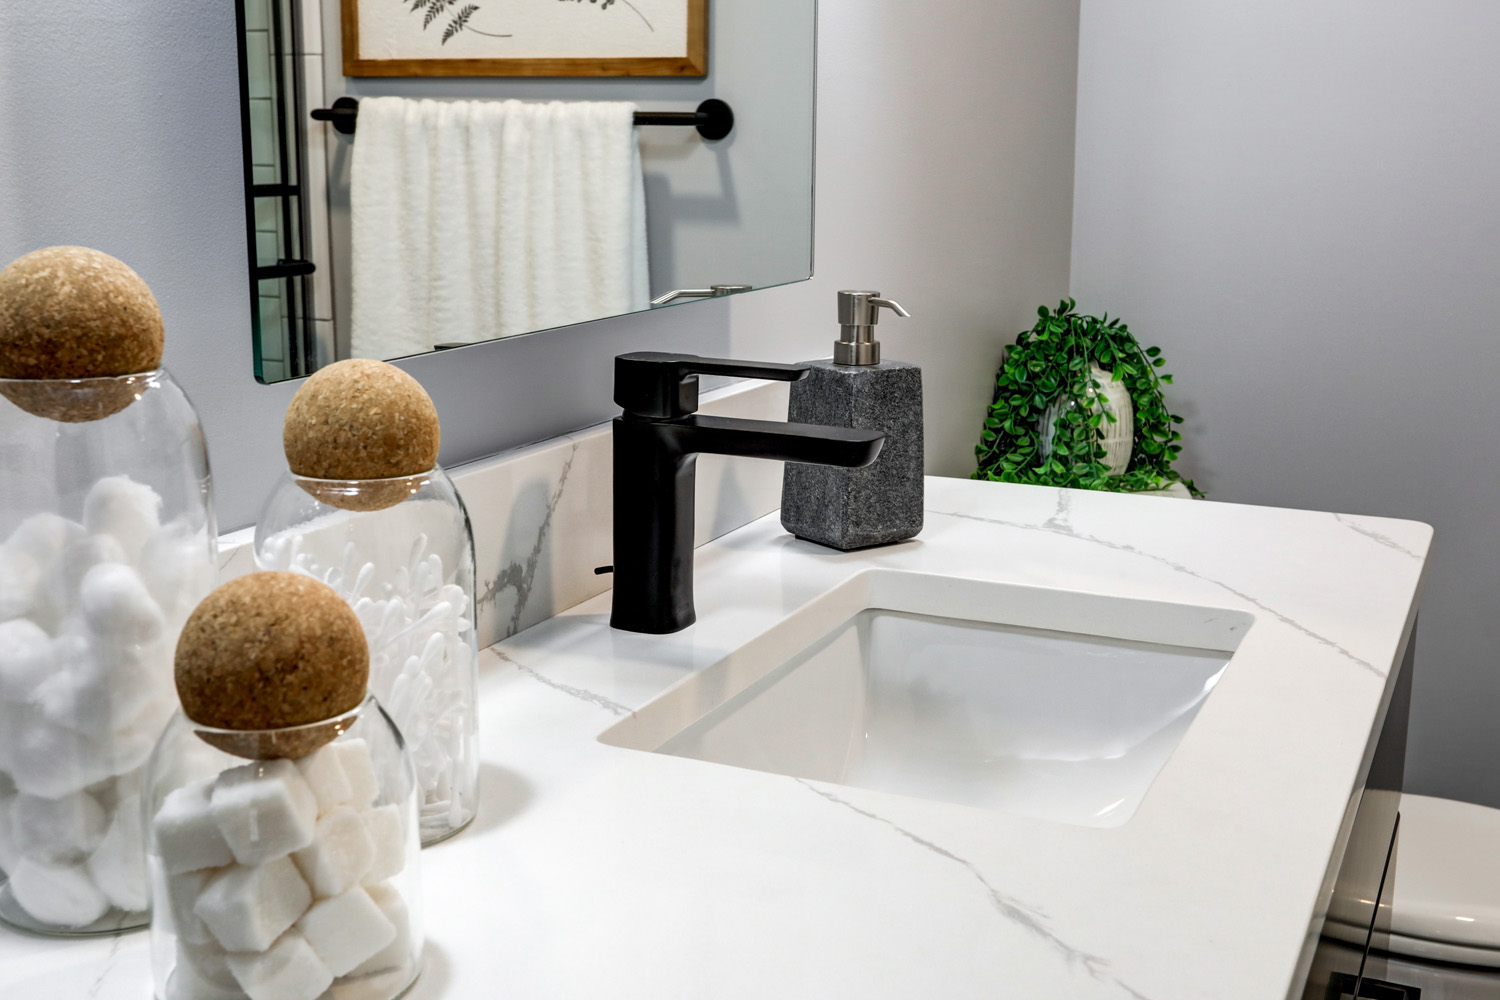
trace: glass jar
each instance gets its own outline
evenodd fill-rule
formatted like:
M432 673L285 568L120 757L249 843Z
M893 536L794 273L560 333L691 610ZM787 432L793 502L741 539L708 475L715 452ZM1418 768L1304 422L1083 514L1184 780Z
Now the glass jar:
M108 933L145 925L147 901L140 795L144 764L176 704L172 657L182 624L215 582L217 546L207 454L199 423L189 400L164 370L126 376L70 380L0 380L0 867L7 875L0 893L0 921L34 932L60 934Z
M393 722L372 694L355 710L316 724L251 732L206 728L175 712L153 753L144 792L148 841L146 858L152 899L151 940L153 972L158 1000L244 1000L248 997L311 1000L327 995L365 1000L391 1000L409 989L420 971L422 940L416 781L410 756Z
M420 829L424 847L451 836L472 822L477 806L477 638L474 623L474 549L468 516L455 486L439 466L421 475L362 481L326 480L284 474L264 506L256 528L255 553L259 569L307 573L332 587L350 603L364 627L370 653L370 688L394 718L412 754L420 790Z

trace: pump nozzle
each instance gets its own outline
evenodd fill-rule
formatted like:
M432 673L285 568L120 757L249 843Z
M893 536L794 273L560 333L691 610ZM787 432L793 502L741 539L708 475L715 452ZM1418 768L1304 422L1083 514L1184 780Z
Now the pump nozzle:
M838 309L841 334L834 348L834 363L847 366L870 366L880 363L880 344L874 338L874 326L878 323L880 307L888 308L900 316L909 318L910 314L896 301L882 297L879 291L842 290L838 294Z

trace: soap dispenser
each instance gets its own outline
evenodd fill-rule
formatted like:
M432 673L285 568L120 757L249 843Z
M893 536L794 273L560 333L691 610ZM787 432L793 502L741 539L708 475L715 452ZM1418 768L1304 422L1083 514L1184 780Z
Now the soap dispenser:
M897 542L917 535L923 527L923 427L921 369L914 364L882 360L874 332L882 306L905 318L910 313L876 291L839 291L838 312L841 329L832 360L807 361L808 377L791 385L788 419L794 422L883 431L887 441L877 461L865 468L832 468L787 462L784 473L781 515L782 526L799 538L844 551Z

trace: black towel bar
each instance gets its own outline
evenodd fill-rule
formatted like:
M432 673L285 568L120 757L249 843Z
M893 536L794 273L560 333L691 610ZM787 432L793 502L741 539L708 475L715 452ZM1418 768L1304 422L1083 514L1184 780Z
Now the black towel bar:
M732 130L734 122L733 109L725 102L718 99L707 99L698 105L695 111L681 112L637 111L634 116L634 124L638 126L694 126L705 140L717 140L727 137ZM329 122L340 133L350 135L355 134L358 114L358 100L350 97L341 97L334 101L332 107L314 109L309 113L314 120Z

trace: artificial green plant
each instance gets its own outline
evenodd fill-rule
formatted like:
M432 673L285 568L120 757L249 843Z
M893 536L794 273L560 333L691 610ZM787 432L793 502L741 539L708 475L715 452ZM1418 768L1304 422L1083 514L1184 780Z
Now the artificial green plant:
M1196 495L1202 494L1170 466L1181 450L1181 434L1174 428L1183 418L1168 411L1161 387L1173 378L1159 371L1164 364L1159 347L1142 348L1121 320L1078 314L1074 299L1065 299L1053 310L1040 306L1036 326L1018 336L997 374L994 399L987 414L980 444L976 448L978 467L973 478L1017 483L1126 492L1161 489L1181 481ZM1101 440L1104 423L1117 421L1095 396L1102 387L1090 368L1091 361L1126 385L1135 411L1132 456L1124 473L1109 475ZM1049 406L1062 399L1050 453L1044 456L1038 428Z

